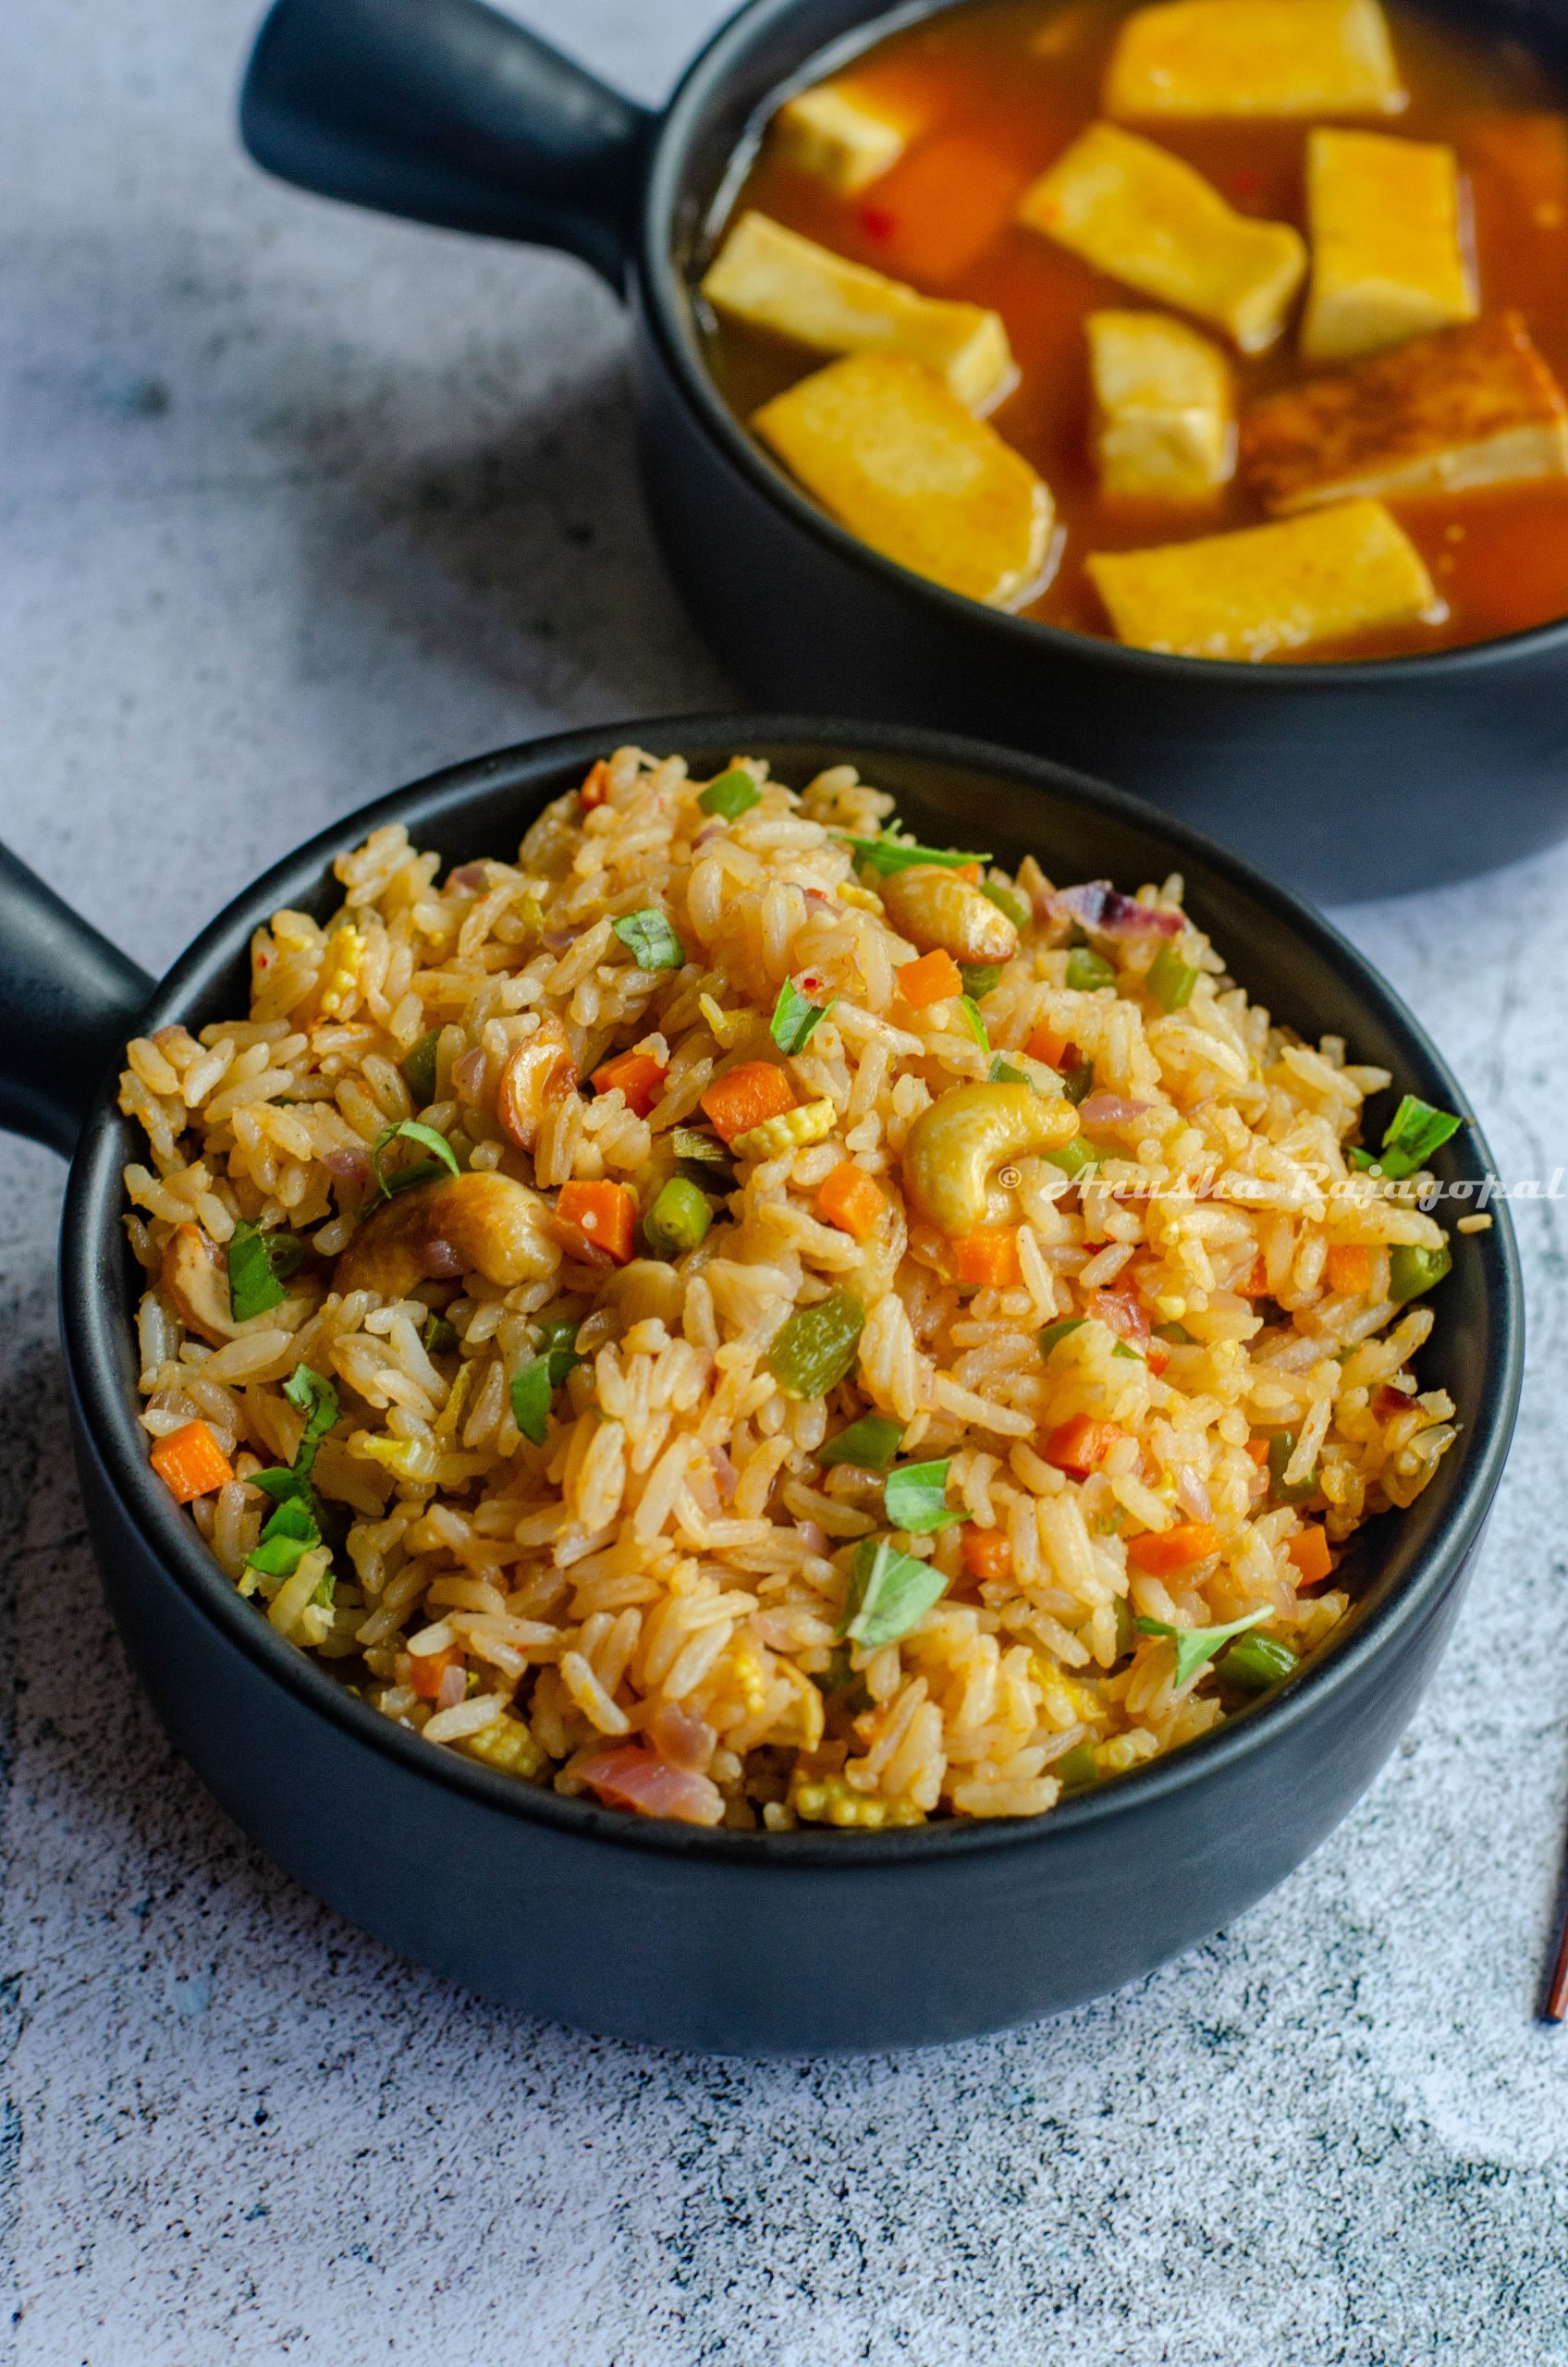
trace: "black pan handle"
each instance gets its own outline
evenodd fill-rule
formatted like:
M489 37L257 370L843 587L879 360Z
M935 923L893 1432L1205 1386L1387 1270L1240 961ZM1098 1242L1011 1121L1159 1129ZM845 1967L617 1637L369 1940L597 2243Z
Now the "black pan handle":
M152 980L0 844L0 1129L28 1134L68 1158L102 1079L131 1032L152 991Z
M649 137L655 118L481 0L276 0L259 34L243 83L239 115L241 136L255 161L286 180L336 199L442 227L556 246L583 258L621 294L631 254Z

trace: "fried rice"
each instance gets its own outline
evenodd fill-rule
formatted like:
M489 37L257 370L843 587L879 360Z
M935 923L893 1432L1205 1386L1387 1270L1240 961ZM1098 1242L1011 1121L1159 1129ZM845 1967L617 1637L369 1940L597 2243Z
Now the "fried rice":
M1410 1268L1439 1280L1447 1239L1418 1196L1346 1157L1387 1074L1272 1024L1184 914L1177 877L1125 895L901 847L890 799L839 765L796 791L742 755L706 792L680 761L621 748L532 824L516 856L442 866L392 825L336 862L342 906L325 922L285 909L253 937L249 1014L131 1043L120 1098L150 1147L126 1171L130 1244L148 1278L140 1310L141 1417L153 1455L226 1574L283 1636L329 1664L386 1718L529 1783L705 1825L891 1827L939 1817L1023 1817L1197 1736L1295 1667L1346 1615L1340 1551L1369 1515L1410 1504L1455 1436L1453 1404L1411 1369L1434 1318ZM1015 933L1009 957L960 970L909 921L913 872L978 893ZM953 1148L926 1113L957 1110L1023 1110L1023 1127L971 1164L984 1223L956 1235L925 1164Z

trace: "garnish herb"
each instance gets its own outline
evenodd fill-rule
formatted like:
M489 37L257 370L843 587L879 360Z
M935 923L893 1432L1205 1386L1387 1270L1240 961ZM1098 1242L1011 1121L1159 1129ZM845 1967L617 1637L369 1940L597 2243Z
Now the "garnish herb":
M291 1576L304 1551L321 1544L320 1508L311 1478L320 1443L338 1417L339 1403L334 1384L312 1367L300 1363L283 1385L284 1394L307 1418L292 1466L272 1467L251 1475L248 1484L272 1499L276 1508L263 1528L260 1543L247 1564L266 1576ZM316 1599L330 1604L330 1579L323 1580L327 1590Z
M461 1172L457 1157L445 1137L435 1129L413 1120L406 1120L385 1128L373 1147L372 1161L376 1181L383 1196L387 1198L435 1178L444 1167L455 1176ZM382 1169L382 1153L393 1140L401 1138L416 1142L433 1154L432 1158L415 1162L388 1177Z
M1276 1503L1293 1505L1305 1502L1317 1491L1319 1472L1316 1464L1303 1481L1288 1486L1283 1476L1296 1447L1296 1432L1285 1429L1270 1436L1268 1446L1268 1466L1272 1498Z
M258 1543L248 1557L247 1566L263 1576L283 1579L293 1576L304 1553L322 1543L319 1526L306 1500L293 1497L277 1504L263 1527Z
M889 1417L870 1413L860 1417L817 1451L817 1460L823 1466L846 1464L871 1470L886 1470L893 1460L903 1435L903 1426Z
M1047 1358L1054 1349L1063 1339L1082 1326L1087 1318L1082 1315L1055 1320L1038 1332L1038 1343L1042 1355Z
M1402 1100L1383 1137L1382 1148L1378 1162L1385 1178L1401 1181L1426 1166L1430 1156L1459 1129L1461 1119L1408 1094Z
M796 987L792 980L786 978L778 991L770 1024L770 1033L775 1043L787 1055L793 1056L803 1050L815 1030L839 999L836 993L823 1005L815 1004Z
M835 833L835 837L856 851L858 862L869 865L884 877L915 865L933 865L955 868L990 861L987 854L926 848L914 843L884 837L868 838Z
M520 1432L537 1447L545 1443L548 1418L556 1391L574 1367L587 1360L577 1354L575 1344L579 1323L577 1318L557 1318L538 1325L540 1347L532 1360L513 1373L509 1392L513 1418Z
M458 1345L459 1336L455 1326L442 1315L431 1312L422 1332L422 1343L427 1354L434 1355L448 1353Z
M1153 1336L1170 1345L1190 1346L1199 1344L1194 1337L1179 1322L1160 1323L1154 1327Z
M1115 985L1116 972L1112 963L1089 948L1077 946L1069 952L1066 969L1066 984L1071 988L1081 991L1095 991Z
M910 1534L931 1534L962 1520L964 1515L947 1506L946 1494L950 1458L921 1464L912 1464L889 1472L884 1486L884 1505L890 1527Z
M737 767L717 777L700 792L697 802L701 810L709 816L733 821L760 803L760 794L753 777L745 768Z
M1132 1623L1139 1633L1170 1638L1175 1643L1175 1676L1178 1686L1184 1685L1228 1640L1274 1615L1272 1609L1265 1605L1232 1623L1210 1627L1181 1628L1170 1624L1140 1616Z
M897 1551L887 1538L862 1539L852 1561L844 1619L838 1633L870 1650L902 1637L942 1596L949 1581L934 1565Z
M421 1106L428 1105L435 1098L437 1077L437 1055L440 1029L435 1028L420 1037L410 1049L402 1064L402 1073L406 1083Z
M299 1268L305 1251L301 1241L288 1232L267 1233L250 1220L238 1220L227 1248L227 1275L233 1320L241 1323L282 1302L287 1295L284 1281Z
M292 1404L306 1415L306 1423L293 1467L308 1476L314 1461L319 1443L338 1418L339 1402L335 1387L324 1375L300 1363L283 1385L283 1392Z
M990 1051L988 1034L985 1020L973 998L966 993L959 998L960 1011L981 1052L988 1055Z
M992 1061L988 1075L988 1082L1013 1085L1026 1085L1038 1093L1034 1078L1000 1055L997 1055Z
M1062 1078L1064 1098L1074 1107L1081 1105L1093 1089L1095 1079L1094 1062L1085 1061L1065 1071Z
M629 950L637 967L645 972L681 968L687 960L684 949L667 915L656 907L647 907L616 919L612 924L613 933Z

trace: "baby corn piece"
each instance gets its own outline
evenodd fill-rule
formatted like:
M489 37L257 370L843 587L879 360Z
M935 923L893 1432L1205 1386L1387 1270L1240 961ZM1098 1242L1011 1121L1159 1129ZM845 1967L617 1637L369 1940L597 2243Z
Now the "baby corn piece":
M751 422L756 433L833 516L871 546L910 569L966 595L1001 607L1014 606L1035 587L1048 557L1054 513L1050 491L1032 468L987 425L974 419L936 376L903 356L863 353L831 363L766 404Z
M1278 337L1307 265L1305 245L1292 227L1241 216L1194 168L1152 142L1107 124L1092 125L1023 195L1018 218L1139 291L1221 327L1244 353L1262 351Z
M806 1147L829 1136L837 1122L837 1110L831 1099L826 1098L796 1107L764 1122L739 1136L731 1147L737 1155L754 1159L772 1159L791 1148Z
M1458 165L1452 148L1366 132L1316 129L1308 136L1306 179L1313 271L1301 338L1302 352L1312 360L1354 360L1427 331L1475 318L1479 308L1474 278L1462 247Z
M1351 368L1313 379L1251 406L1240 426L1242 470L1270 509L1282 515L1355 496L1401 497L1568 474L1568 400L1516 313L1506 313L1407 342Z
M906 129L876 109L867 100L838 83L825 82L789 100L778 111L772 128L772 141L788 161L843 194L853 194L888 171L900 157L908 141Z
M961 402L976 411L996 399L1015 374L1007 334L999 314L973 304L926 298L912 288L845 259L757 212L748 212L737 222L702 282L702 292L717 312L828 355L874 350L898 352L935 372Z
M1440 615L1440 605L1421 557L1387 509L1378 502L1361 499L1299 519L1157 548L1090 556L1085 564L1122 643L1153 651L1220 659L1260 659L1279 651Z
M1182 501L1202 500L1229 480L1234 468L1233 409L1230 371L1222 355L1206 338L1182 322L1158 313L1107 311L1090 314L1087 324L1092 380L1096 407L1095 439L1102 491L1109 495Z
M1103 92L1106 114L1121 118L1388 115L1406 105L1385 16L1376 0L1176 0L1135 11L1124 23L1111 58Z

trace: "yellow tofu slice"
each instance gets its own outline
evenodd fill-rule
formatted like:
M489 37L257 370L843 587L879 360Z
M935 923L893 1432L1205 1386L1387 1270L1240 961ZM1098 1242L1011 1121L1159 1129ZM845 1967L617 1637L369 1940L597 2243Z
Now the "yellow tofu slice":
M1313 276L1300 338L1303 354L1318 361L1354 360L1428 330L1475 318L1479 309L1476 289L1462 242L1458 163L1452 148L1366 132L1317 129L1307 138L1307 186Z
M772 139L779 151L793 166L817 178L840 193L851 194L866 187L898 162L907 144L908 131L844 86L829 81L793 96L781 106L773 121Z
M1341 372L1311 380L1253 405L1240 423L1240 448L1243 471L1268 508L1280 516L1358 496L1398 497L1568 474L1568 399L1515 313L1507 313L1418 338Z
M1096 404L1095 441L1101 487L1106 495L1189 502L1205 499L1231 477L1234 466L1234 426L1231 372L1223 355L1205 337L1182 322L1158 313L1108 311L1092 313L1087 322L1092 382Z
M1151 142L1106 123L1088 129L1024 194L1019 218L1141 292L1221 327L1244 353L1261 351L1277 339L1306 268L1306 247L1292 227L1241 216L1193 167Z
M1103 97L1106 113L1120 119L1392 115L1407 104L1383 11L1376 0L1177 0L1135 11L1123 24L1108 69Z
M1122 643L1152 651L1210 658L1258 660L1279 651L1422 619L1439 621L1443 610L1427 570L1413 544L1380 502L1354 501L1305 517L1158 548L1089 556L1085 565Z
M716 311L822 353L841 354L878 350L900 354L934 372L959 400L976 411L998 399L1016 375L1004 322L998 313L970 303L926 298L910 287L842 257L754 211L739 219L703 280L701 290Z
M1055 509L1048 489L1033 469L987 425L974 419L933 374L902 356L864 353L835 362L766 404L751 422L757 435L834 517L874 549L954 591L994 606L1014 607L1036 587L1049 553Z

